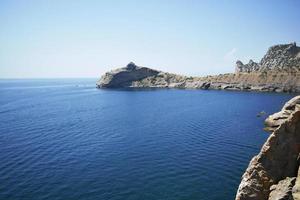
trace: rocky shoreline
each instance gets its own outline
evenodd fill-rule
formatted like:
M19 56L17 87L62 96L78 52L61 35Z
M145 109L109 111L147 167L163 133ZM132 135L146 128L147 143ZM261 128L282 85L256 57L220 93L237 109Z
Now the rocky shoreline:
M300 146L300 96L296 96L286 103L280 112L274 114L268 117L265 122L267 130L271 132L271 134L263 146L260 152L257 156L253 157L248 167L243 176L236 195L236 200L300 200L300 170L299 166Z
M240 61L236 61L236 66L235 73L222 74L218 75L202 77L191 77L164 72L144 67L137 66L133 63L129 63L126 67L121 68L105 73L96 84L98 88L125 88L129 87L140 88L166 88L199 89L235 90L250 91L277 92L300 92L300 47L296 46L296 43L271 46L266 54L258 64L251 60L245 65Z

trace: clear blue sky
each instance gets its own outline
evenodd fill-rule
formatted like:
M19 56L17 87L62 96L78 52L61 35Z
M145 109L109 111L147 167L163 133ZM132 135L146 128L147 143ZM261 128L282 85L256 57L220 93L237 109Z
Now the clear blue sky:
M133 61L138 65L150 67L170 72L191 75L203 75L233 72L236 59L246 62L251 58L256 61L260 60L270 45L281 43L289 43L294 41L300 44L300 0L269 0L243 0L235 1L209 0L205 1L197 0L151 0L143 1L121 0L92 1L86 0L34 0L0 0L0 78L39 78L62 77L98 77L104 72L113 68L125 66L128 62Z

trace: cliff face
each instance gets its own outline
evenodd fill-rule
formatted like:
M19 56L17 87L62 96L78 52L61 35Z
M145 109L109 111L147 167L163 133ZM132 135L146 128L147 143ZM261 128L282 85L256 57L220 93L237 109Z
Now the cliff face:
M259 154L252 159L246 171L243 176L236 195L236 200L293 200L300 196L300 174L297 175L299 167L300 139L300 95L292 99L285 104L281 111L272 115L267 118L265 123L267 127L267 130L271 131L271 134L263 146ZM295 181L299 183L295 185Z
M143 87L176 88L209 89L242 90L266 91L285 92L300 92L300 47L297 47L295 43L284 45L278 45L271 47L259 63L250 60L248 64L244 65L241 61L237 61L235 73L223 74L215 76L197 77L190 77L163 72L144 67L137 66L133 63L128 64L126 67L114 70L103 75L97 83L97 87L102 88L129 87Z
M259 63L253 62L255 61L250 60L249 63L244 65L241 61L237 61L236 64L236 73L241 73L248 72L246 73L255 72L267 72L271 70L277 72L288 72L292 73L295 72L299 72L300 68L300 47L297 47L295 42L290 44L276 45L269 48L269 49L266 54Z

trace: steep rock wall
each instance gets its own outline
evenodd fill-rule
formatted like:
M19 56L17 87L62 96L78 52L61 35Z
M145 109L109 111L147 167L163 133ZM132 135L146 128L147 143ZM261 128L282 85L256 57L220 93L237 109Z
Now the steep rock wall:
M287 195L291 193L292 184L296 183L289 177L296 177L299 166L300 140L300 96L297 96L286 103L281 111L272 115L266 119L266 126L271 128L267 130L273 131L263 146L259 154L252 159L246 171L242 177L242 180L237 191L236 200L271 200L280 199L277 195L284 193ZM281 192L285 188L291 191ZM292 198L290 194L290 198L283 198L288 199Z

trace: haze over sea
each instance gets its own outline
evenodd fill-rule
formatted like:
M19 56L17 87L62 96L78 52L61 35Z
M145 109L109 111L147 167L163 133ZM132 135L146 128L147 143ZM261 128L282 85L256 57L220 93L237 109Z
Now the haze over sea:
M266 116L280 110L283 104L293 96L288 94L192 90L149 89L145 90L101 90L95 88L95 79L39 79L34 80L0 80L0 199L11 200L29 199L34 200L64 200L68 199L85 200L101 199L106 200L185 200L210 200L233 199L242 174L253 156L258 153L268 134L263 131L263 121ZM255 116L264 110L268 115L261 117Z

